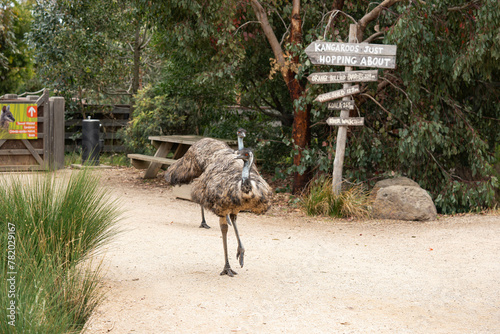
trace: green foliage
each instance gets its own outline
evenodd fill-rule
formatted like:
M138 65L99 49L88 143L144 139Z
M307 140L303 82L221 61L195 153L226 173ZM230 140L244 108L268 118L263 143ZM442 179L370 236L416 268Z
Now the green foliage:
M500 72L499 57L500 39L488 39L490 26L497 26L500 21L498 1L486 1L481 4L457 1L452 4L434 1L421 5L401 6L403 15L388 35L388 43L398 43L398 65L401 69L395 74L400 78L407 94L406 98L399 93L404 110L395 110L395 118L392 133L397 133L400 168L431 192L438 208L443 213L460 212L491 207L494 203L494 190L498 181L492 177L492 153L500 138L498 131L492 131L491 127L500 120L500 109L496 103L483 103L492 100L500 92L491 79ZM468 59L474 59L473 66Z
M149 136L154 135L183 134L184 127L187 116L182 99L177 101L168 99L167 95L156 95L150 86L139 91L136 97L132 119L128 125L121 131L121 136L127 149L132 152L152 154L154 149L150 144Z
M415 180L431 193L438 209L442 213L477 211L495 204L494 192L498 187L498 178L492 176L492 159L495 147L500 140L499 124L500 108L496 100L500 93L496 81L500 70L498 29L491 29L500 23L498 1L473 2L459 1L448 2L426 1L426 3L404 3L390 8L394 16L385 12L365 31L365 38L371 34L376 23L386 31L385 43L398 45L397 70L380 72L381 82L364 84L367 96L356 96L357 113L365 118L365 128L350 128L344 166L344 176L353 181L366 181L370 184L395 172L403 174ZM302 164L288 169L288 172L305 171L308 166L318 173L332 169L336 128L332 130L322 122L329 116L334 116L322 106L314 105L312 113L312 145L303 151ZM346 23L336 22L332 38L346 36ZM350 3L353 18L360 18L359 7L365 5ZM338 89L340 85L322 85L321 92ZM317 87L310 87L310 94L317 95ZM338 70L326 67L313 70L325 71Z
M36 50L37 75L43 80L44 85L57 91L59 95L64 94L79 101L85 99L87 103L98 103L104 100L108 103L128 103L130 95L135 93L141 82L147 84L155 70L157 57L151 54L148 44L152 33L144 19L144 13L137 8L135 0L123 1L84 0L78 1L55 0L37 1L33 8L33 27L29 37L31 43Z
M300 202L307 214L312 216L319 215L326 215L332 217L346 218L350 217L363 218L369 217L370 213L370 208L369 193L360 185L350 187L337 195L333 193L332 183L332 179L328 177L320 177L312 182L302 197Z
M309 85L305 79L311 72L343 70L330 66L313 66L303 51L315 39L346 41L351 17L358 20L375 7L373 2L346 2L341 13L336 13L329 26L331 4L320 1L301 0L302 43L288 43L292 3L284 1L259 1L266 10L271 25L285 53L287 65L306 88L306 94L293 101L286 85L279 74L274 55L248 1L165 1L131 0L120 3L98 0L72 1L39 1L35 9L35 27L32 38L39 51L38 59L45 80L52 81L52 87L66 87L69 107L76 92L81 98L89 89L101 93L116 85L116 77L124 81L131 74L123 66L131 64L124 60L124 47L133 44L130 36L136 26L135 18L143 24L156 27L151 44L155 46L155 59L162 59L160 75L143 77L153 82L148 94L140 93L136 105L140 110L124 136L131 151L140 152L149 147L148 135L183 132L231 138L238 126L249 128L247 142L258 149L259 158L266 158L266 167L285 177L291 173L311 171L318 173L331 172L335 150L336 129L324 124L327 117L337 115L312 100L320 93L338 89L341 85ZM417 181L430 192L441 214L493 207L497 178L492 177L492 161L495 148L500 141L499 123L500 113L498 78L499 74L500 41L498 31L500 13L498 1L431 0L423 2L400 2L383 11L365 28L364 39L379 31L382 35L370 43L397 44L397 69L379 71L380 82L362 84L363 94L356 97L356 116L365 117L365 127L350 127L343 175L354 182L361 181L371 185L378 179L393 173L403 174ZM291 139L294 110L311 107L311 144L301 151L302 164L293 166L293 157L300 152ZM226 106L239 104L244 112L237 114ZM281 121L281 128L268 126L271 120Z
M26 88L26 84L33 75L32 53L28 50L28 46L25 37L29 30L31 25L31 15L29 11L29 4L23 2L19 3L16 1L7 1L1 0L0 6L0 95L11 93L22 93Z
M36 49L36 59L38 66L38 73L49 87L61 91L71 91L75 94L85 88L100 90L110 84L109 78L114 77L111 72L119 70L119 63L120 53L110 48L110 43L112 27L119 27L114 15L118 10L117 2L110 2L104 7L99 9L94 5L99 1L84 1L72 2L59 0L61 1L38 1L33 9L33 27L30 35L30 39Z
M65 178L55 174L3 176L0 180L0 238L2 282L0 282L0 303L8 306L13 299L16 305L16 314L15 327L9 325L5 320L10 312L4 306L0 311L0 315L4 320L0 324L0 332L5 333L64 333L80 331L94 308L103 297L98 287L100 269L89 262L92 255L106 243L116 232L114 225L118 218L117 202L111 200L107 192L99 187L99 179L85 170ZM12 281L6 281L6 277L14 277L15 297L10 291ZM7 249L14 251L8 254Z

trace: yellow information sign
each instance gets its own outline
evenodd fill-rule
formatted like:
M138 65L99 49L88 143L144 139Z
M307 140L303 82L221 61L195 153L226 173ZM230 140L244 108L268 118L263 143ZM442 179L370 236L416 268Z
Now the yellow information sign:
M38 114L37 104L21 103L12 103L6 104L0 103L0 139L38 139Z

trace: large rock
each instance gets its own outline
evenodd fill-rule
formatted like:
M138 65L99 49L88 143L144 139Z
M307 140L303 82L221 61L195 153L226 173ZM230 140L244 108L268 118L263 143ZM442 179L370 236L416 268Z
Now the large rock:
M404 220L416 221L431 220L435 220L437 213L435 206L429 194L415 182L407 178L395 178L381 181L377 183L371 193L375 198L373 204L373 214L374 218Z
M395 177L397 178L385 179L377 182L374 187L372 191L375 195L375 197L379 189L387 187L396 185L403 186L409 186L420 187L418 183L406 177Z

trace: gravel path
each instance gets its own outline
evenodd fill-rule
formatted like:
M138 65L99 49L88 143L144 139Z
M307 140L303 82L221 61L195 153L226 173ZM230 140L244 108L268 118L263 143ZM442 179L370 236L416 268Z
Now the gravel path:
M500 216L470 215L459 217L442 217L432 222L354 221L307 217L287 207L275 206L264 217L243 213L238 218L240 235L246 250L244 268L240 268L236 259L236 242L232 228L228 234L231 267L239 274L233 278L218 275L224 265L222 244L217 217L208 213L206 222L213 227L209 230L197 228L200 222L199 205L174 198L170 189L160 185L143 183L140 172L128 168L104 171L104 180L128 211L120 224L123 231L109 246L105 253L103 286L108 292L106 301L97 309L87 327L88 333L500 333Z

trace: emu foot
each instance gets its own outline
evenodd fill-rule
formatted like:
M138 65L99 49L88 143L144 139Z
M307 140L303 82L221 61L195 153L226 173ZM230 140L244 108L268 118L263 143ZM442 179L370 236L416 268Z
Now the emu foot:
M220 274L221 276L223 275L227 275L231 277L234 277L232 276L237 275L237 272L233 271L229 266L225 266L223 270Z
M239 262L241 266L242 268L244 264L244 255L245 249L242 247L238 247L237 252L236 258L239 259Z
M205 221L202 221L199 227L200 228L210 229L211 227L208 225L207 224Z

